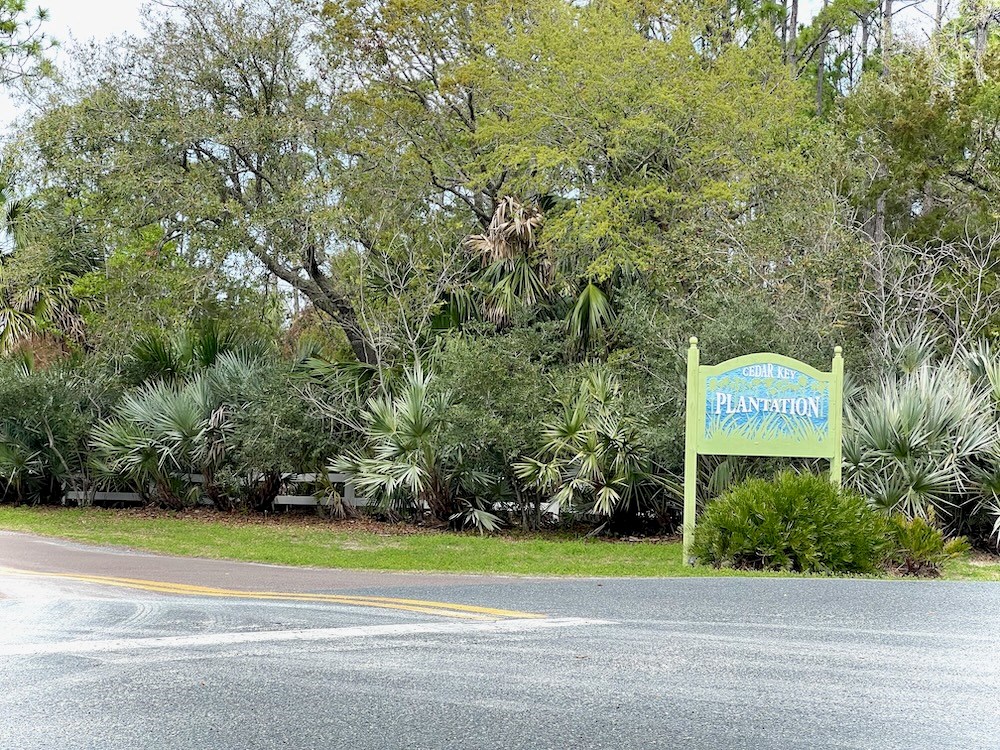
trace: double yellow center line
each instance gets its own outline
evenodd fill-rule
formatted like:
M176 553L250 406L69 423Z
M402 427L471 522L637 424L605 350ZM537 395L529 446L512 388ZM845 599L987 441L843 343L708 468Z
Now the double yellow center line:
M313 602L396 610L468 620L525 619L543 619L545 615L541 614L425 600L372 596L357 596L332 594L242 591L162 581L66 573L43 572L6 568L0 568L0 574L34 577L55 578L99 585L147 591L164 594L272 601Z

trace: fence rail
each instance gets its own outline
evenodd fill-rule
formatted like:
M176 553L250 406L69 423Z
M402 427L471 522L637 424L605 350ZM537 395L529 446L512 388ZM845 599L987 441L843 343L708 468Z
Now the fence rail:
M281 484L290 486L321 483L340 484L344 486L342 497L344 502L353 506L371 504L366 498L358 497L355 486L348 475L334 472L325 473L311 473L283 475ZM64 504L74 503L78 505L91 504L141 504L147 501L139 492L106 491L90 489L78 490L65 490L63 497ZM332 504L332 499L314 494L281 494L274 499L273 506L289 507L294 506L305 507L328 506ZM203 474L188 474L183 477L192 484L204 484ZM78 476L74 478L85 486L87 481Z

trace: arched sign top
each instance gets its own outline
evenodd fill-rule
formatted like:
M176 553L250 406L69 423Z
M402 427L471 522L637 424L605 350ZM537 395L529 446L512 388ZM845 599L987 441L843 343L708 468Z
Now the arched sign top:
M697 339L692 337L688 354L685 465L685 510L684 533L686 559L694 527L697 463L698 454L828 458L831 462L831 480L839 484L841 467L843 364L841 347L835 347L831 371L824 372L796 359L775 353L762 352L736 357L715 365L700 366Z
M830 377L832 373L825 373L805 363L791 357L772 353L760 352L735 357L715 365L701 365L701 371L706 374L727 372L733 370L746 370L764 375L768 370L760 368L771 365L773 373L779 377L787 377L787 373L781 372L781 368L799 373L805 374L817 380Z

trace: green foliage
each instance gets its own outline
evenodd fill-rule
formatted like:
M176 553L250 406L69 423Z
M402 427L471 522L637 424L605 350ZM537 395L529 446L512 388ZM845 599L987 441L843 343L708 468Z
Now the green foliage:
M702 34L679 23L666 41L643 34L625 4L540 2L526 19L504 13L483 16L475 41L485 50L455 76L476 83L487 104L477 121L476 142L491 147L482 157L491 177L504 180L518 192L562 198L547 213L544 243L559 263L594 280L606 280L619 271L655 273L673 281L683 280L706 255L718 250L712 230L724 216L741 215L739 233L750 230L809 180L805 144L809 136L802 94L775 46L762 39L728 47L706 65L691 40Z
M70 374L61 370L35 371L21 363L0 363L0 495L4 500L57 502L63 488L85 464L87 427L92 413L85 387Z
M596 284L590 283L583 290L578 297L568 320L569 333L580 348L586 350L591 343L601 331L607 328L613 323L615 315L613 307L605 294Z
M315 471L340 454L365 486L392 506L491 531L498 517L538 525L544 500L617 521L676 523L675 477L683 467L684 341L697 334L705 363L764 349L826 368L833 345L845 346L849 370L868 390L848 405L847 479L880 506L984 537L1000 494L1000 446L996 439L1000 369L991 353L972 368L937 364L939 356L1000 331L996 252L998 70L993 20L974 43L953 33L978 20L962 9L956 25L924 46L892 44L873 0L831 0L809 18L792 18L799 4L532 0L517 5L414 0L279 2L268 0L179 0L149 9L147 32L70 58L8 148L1 176L7 234L0 258L0 353L23 352L44 365L60 359L101 423L94 436L109 483L128 481L175 504L190 499L189 473L206 473L213 501L264 508L281 473ZM12 437L4 455L13 494L37 494L54 473L48 447ZM0 0L0 81L12 53L33 55L25 3ZM895 342L892 374L880 372L898 321L942 323L947 332ZM720 490L743 477L735 459L702 465ZM239 377L237 362L252 363L253 377Z
M518 517L524 526L537 527L541 522L541 496L535 492L525 492L514 475L513 462L537 449L542 423L552 412L551 401L553 386L568 377L563 329L559 321L553 320L528 326L518 322L501 335L493 335L491 331L468 328L459 335L449 335L433 359L441 389L453 394L453 403L449 411L449 423L443 438L447 442L462 445L462 463L471 470L491 477L495 480L477 492L478 497L502 515Z
M305 4L231 0L185 0L151 15L147 34L115 40L107 48L72 63L66 74L78 84L55 90L18 149L19 173L44 185L40 196L86 231L91 243L109 256L107 284L92 276L83 283L96 321L127 325L109 302L132 296L129 280L152 295L177 292L173 301L159 301L143 318L174 315L178 308L223 307L244 295L252 305L258 289L273 290L276 279L299 293L337 324L360 360L374 362L374 352L358 324L344 278L358 257L344 247L355 246L359 237L346 229L330 195L337 193L346 147L339 129L348 126L340 99L330 96L320 72L304 64L315 57L308 45L309 15ZM242 310L247 319L274 317L274 306L261 305ZM153 279L135 260L136 252L148 252L157 271Z
M449 422L450 393L432 391L433 376L418 365L407 373L395 393L385 393L369 400L362 414L365 448L360 451L349 451L335 461L332 468L351 474L360 493L379 499L385 507L413 507L421 516L425 506L436 519L475 525L482 530L493 530L498 527L500 519L481 506L467 490L487 483L488 479L463 467L461 443L441 440Z
M856 179L848 186L858 204L872 214L882 202L888 234L922 242L960 237L972 226L987 229L999 219L996 209L1000 187L996 179L1000 156L996 134L981 123L995 121L1000 108L997 90L998 57L990 55L988 75L979 80L965 61L969 58L955 48L955 36L936 39L936 47L905 45L893 58L886 74L865 76L856 92L845 101L843 125L852 150L850 166Z
M50 17L48 11L41 7L29 8L27 0L0 0L0 85L5 85L25 76L32 76L49 71L49 66L44 57L45 53L55 44L43 31L43 27Z
M227 415L227 458L225 470L236 485L231 492L234 497L254 490L254 478L259 474L320 473L330 457L341 451L354 434L341 423L325 417L323 412L332 396L326 390L304 379L284 363L270 363L256 371L253 380L240 382L240 388L226 396L229 403L240 403L240 408L231 408ZM258 498L258 507L265 507L270 498Z
M238 319L241 329L273 337L276 325L267 317L273 314L273 304L264 293L251 287L247 279L236 280L226 276L216 264L186 257L174 242L168 242L159 227L141 231L139 239L122 241L104 260L102 265L73 279L71 290L80 307L80 313L86 328L86 339L91 347L119 356L124 342L131 342L143 337L154 337L165 331L189 328L192 321L214 320L218 326L232 325Z
M922 576L939 576L943 565L947 562L965 556L970 550L968 542L962 537L947 539L941 530L934 527L921 517L910 519L895 515L890 522L890 530L893 543L893 547L887 563L899 572L909 575Z
M553 381L559 380L563 371L563 345L559 323L554 321L546 324L510 329L502 336L466 334L448 337L433 361L441 388L455 397L450 411L448 440L463 443L465 458L493 474L501 474L519 457L531 451L537 445L542 417L550 412Z
M542 213L536 206L524 204L507 195L498 204L485 233L471 236L466 242L467 247L477 256L482 268L480 274L482 286L480 305L483 317L499 325L509 324L514 313L521 308L530 308L550 297L552 264L538 249L538 238L542 225Z
M546 425L543 431L544 444L536 457L525 459L515 464L516 475L528 486L540 491L564 508L575 508L601 516L635 515L648 500L663 489L655 476L649 452L640 437L641 421L623 414L621 384L614 376L601 368L588 372L574 398L564 403L561 418Z
M806 572L867 574L876 572L885 552L887 537L885 522L859 495L835 487L824 477L785 471L776 475L773 480L750 479L708 505L697 523L693 554L702 563L736 568Z
M203 493L219 508L231 508L233 503L215 480L227 457L233 414L245 406L242 396L263 368L260 362L235 353L222 353L212 366L184 381L153 380L127 394L116 407L113 417L94 426L91 439L98 471L106 476L125 478L141 492L159 502L178 507L194 500L198 493L188 475L201 473Z
M844 450L845 479L882 511L912 519L921 518L938 527L967 535L979 545L996 533L1000 510L1000 372L1000 357L989 341L980 341L943 359L941 352L951 340L911 326L884 332L889 348L880 377L865 387L857 384L846 392Z
M981 465L996 451L996 426L989 397L983 390L975 387L966 371L958 366L924 366L908 375L886 376L857 400L847 405L845 416L844 458L847 481L885 512L901 514L909 518L939 519L946 523L960 522L979 500L974 490Z
M151 380L178 381L212 367L226 354L237 354L247 361L260 361L270 352L266 342L240 335L234 330L212 319L198 323L195 327L182 330L170 336L161 330L140 336L128 353L126 364L129 377L136 382Z
M30 200L13 198L10 185L0 183L0 199L3 203L3 214L0 218L0 229L6 234L7 246L0 254L0 354L7 355L23 345L29 346L37 339L50 335L65 341L78 341L82 335L82 327L77 311L77 304L71 293L72 262L45 243L45 236L39 229L40 213Z

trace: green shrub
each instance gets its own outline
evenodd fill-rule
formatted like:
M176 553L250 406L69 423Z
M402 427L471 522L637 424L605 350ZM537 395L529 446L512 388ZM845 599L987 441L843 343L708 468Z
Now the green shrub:
M86 387L69 372L62 369L34 372L30 365L20 368L14 362L0 362L0 501L58 503L72 475L80 472L86 447L86 430L92 415Z
M874 573L884 557L887 540L886 521L858 495L835 487L823 477L784 470L771 481L752 479L742 483L708 505L700 520L695 534L694 555L702 563L736 568L809 572L851 573Z
M385 508L409 508L421 515L425 506L437 520L450 522L458 526L472 526L482 531L495 531L501 526L501 519L491 513L477 495L491 480L478 472L466 470L462 463L462 445L441 439L449 425L452 394L439 391L433 386L434 377L418 364L408 371L394 391L370 398L362 415L366 445L360 450L347 451L334 461L332 469L351 475L360 493L379 500Z
M625 414L621 385L618 379L605 368L596 368L587 374L576 397L564 404L563 417L544 426L544 444L538 453L515 464L516 474L530 489L540 491L564 508L575 508L601 517L632 516L662 489L653 469L650 454L642 440L642 419Z
M988 342L979 342L970 350L941 361L936 352L947 342L919 329L889 334L885 360L893 366L875 383L845 398L844 445L844 480L883 512L938 523L983 544L1000 528L1000 510L995 499L1000 495L1000 442L996 428L1000 419L1000 351Z
M976 386L965 371L955 365L923 366L910 374L888 376L857 400L848 402L845 417L844 459L846 481L885 513L902 514L910 518L934 516L953 523L972 510L980 498L975 491L984 463L996 450L995 418L988 394Z
M909 575L935 577L939 575L943 564L950 560L966 555L971 547L963 537L946 539L942 531L929 524L925 519L918 517L910 520L898 515L891 519L890 526L893 548L887 562L897 572Z
M116 407L113 418L99 422L91 431L92 461L98 472L108 478L125 478L141 492L162 503L178 507L195 500L198 492L204 492L217 508L231 511L235 504L215 477L225 468L233 430L233 417L246 407L251 384L263 376L266 364L242 352L224 352L216 357L214 364L184 379L151 381L128 392ZM202 488L194 488L188 478L189 474L203 474Z

